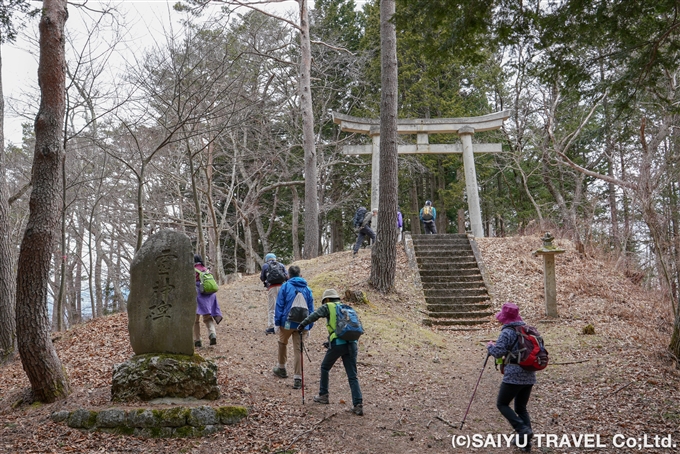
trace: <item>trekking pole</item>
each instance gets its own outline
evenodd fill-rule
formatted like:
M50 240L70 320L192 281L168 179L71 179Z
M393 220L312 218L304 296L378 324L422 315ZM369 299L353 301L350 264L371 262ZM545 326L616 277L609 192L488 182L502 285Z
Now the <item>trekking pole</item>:
M471 406L472 402L474 398L483 373L487 364L488 360L491 355L489 354L488 353L484 362L478 379L474 389L472 395L471 399L466 411L463 419L460 426L459 430L462 430L464 424Z
M304 348L303 337L303 331L299 332L300 336L300 342L301 346L300 348L301 376L301 381L302 399L302 403L304 406L305 395L304 368L304 363L303 352Z

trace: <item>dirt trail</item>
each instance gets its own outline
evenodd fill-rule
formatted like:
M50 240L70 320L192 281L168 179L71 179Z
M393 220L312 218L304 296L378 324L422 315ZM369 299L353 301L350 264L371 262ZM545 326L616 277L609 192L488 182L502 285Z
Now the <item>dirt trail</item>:
M292 390L292 379L278 379L270 371L276 362L277 338L266 335L266 294L257 276L249 276L219 289L218 297L225 319L218 327L218 345L199 349L198 353L217 362L222 398L213 404L236 403L248 405L251 415L243 422L206 439L146 440L95 433L87 434L49 422L48 415L58 409L109 407L111 366L131 356L124 313L102 318L69 331L54 343L73 383L74 392L68 399L49 405L27 406L18 404L28 385L18 360L0 369L0 452L165 452L217 453L221 452L386 453L515 452L510 448L453 449L451 435L497 436L511 431L494 406L501 377L488 362L464 429L458 429L485 357L484 340L495 339L499 328L492 323L472 332L433 331L421 325L423 300L403 252L399 250L396 292L383 297L369 288L370 250L362 250L355 259L348 251L298 263L317 300L325 288L365 290L371 304L357 307L367 332L360 341L358 373L364 399L365 417L350 413L351 396L341 361L330 372L330 406L311 402L317 392L326 331L322 323L314 327L307 345L311 361L305 356L306 403L302 406L300 390ZM542 321L542 262L530 255L532 244L541 244L538 237L481 240L480 245L494 288L496 306L509 299L518 302L527 321L539 327L549 346L552 361L559 363L541 372L529 405L536 434L599 434L610 446L597 452L623 452L611 446L611 437L619 432L628 436L670 434L680 444L680 408L679 375L663 352L669 336L669 310L656 294L644 291L603 261L580 257L567 242L558 244L568 250L557 262L560 319L556 324ZM585 336L579 332L586 323L594 324L597 335ZM574 452L579 450L550 448L540 452ZM645 449L637 452L674 452L667 449ZM292 372L292 348L290 344L288 368ZM202 326L204 346L208 338Z

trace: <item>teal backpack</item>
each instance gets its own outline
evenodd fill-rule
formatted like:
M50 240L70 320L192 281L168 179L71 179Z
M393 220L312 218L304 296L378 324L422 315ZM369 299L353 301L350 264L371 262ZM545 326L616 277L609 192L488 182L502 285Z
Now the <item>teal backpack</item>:
M195 271L199 274L200 284L200 292L204 294L210 294L218 292L218 285L216 281L211 273L207 271L203 272L196 268L195 267Z

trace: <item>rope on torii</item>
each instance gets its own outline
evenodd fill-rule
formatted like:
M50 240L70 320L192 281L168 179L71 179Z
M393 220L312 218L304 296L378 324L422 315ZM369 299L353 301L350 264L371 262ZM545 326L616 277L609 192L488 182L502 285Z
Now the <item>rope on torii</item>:
M399 119L397 125L397 134L417 134L416 145L398 145L397 154L439 154L454 153L463 154L467 198L472 234L476 237L484 237L474 158L474 153L497 153L502 151L501 144L472 144L473 133L499 129L510 115L508 110L477 117L422 119ZM335 112L332 112L334 123L339 124L342 131L371 135L372 144L364 145L344 145L342 153L348 155L357 155L372 154L371 207L378 207L379 193L379 168L380 120L355 117ZM451 134L456 133L461 139L462 144L429 144L429 134Z

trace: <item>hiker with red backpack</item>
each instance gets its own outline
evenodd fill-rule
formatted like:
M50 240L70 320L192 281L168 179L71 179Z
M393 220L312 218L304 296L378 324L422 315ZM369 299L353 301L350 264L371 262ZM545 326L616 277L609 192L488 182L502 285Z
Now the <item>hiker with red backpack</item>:
M277 261L277 256L273 253L267 253L265 257L261 272L260 279L267 290L268 305L267 314L267 327L264 333L267 335L275 333L274 325L276 301L281 285L288 280L288 275L285 266L281 263Z
M542 340L535 329L525 324L520 315L518 306L510 301L502 305L501 311L496 314L496 318L502 325L501 332L496 342L491 341L487 344L488 354L498 359L503 358L501 369L503 376L496 403L498 409L511 425L517 434L516 444L522 451L529 452L531 448L531 439L533 435L530 418L527 407L533 386L536 382L536 375L535 371L544 368L547 364L547 353L543 347ZM514 399L514 411L509 405ZM534 339L525 339L533 335Z

